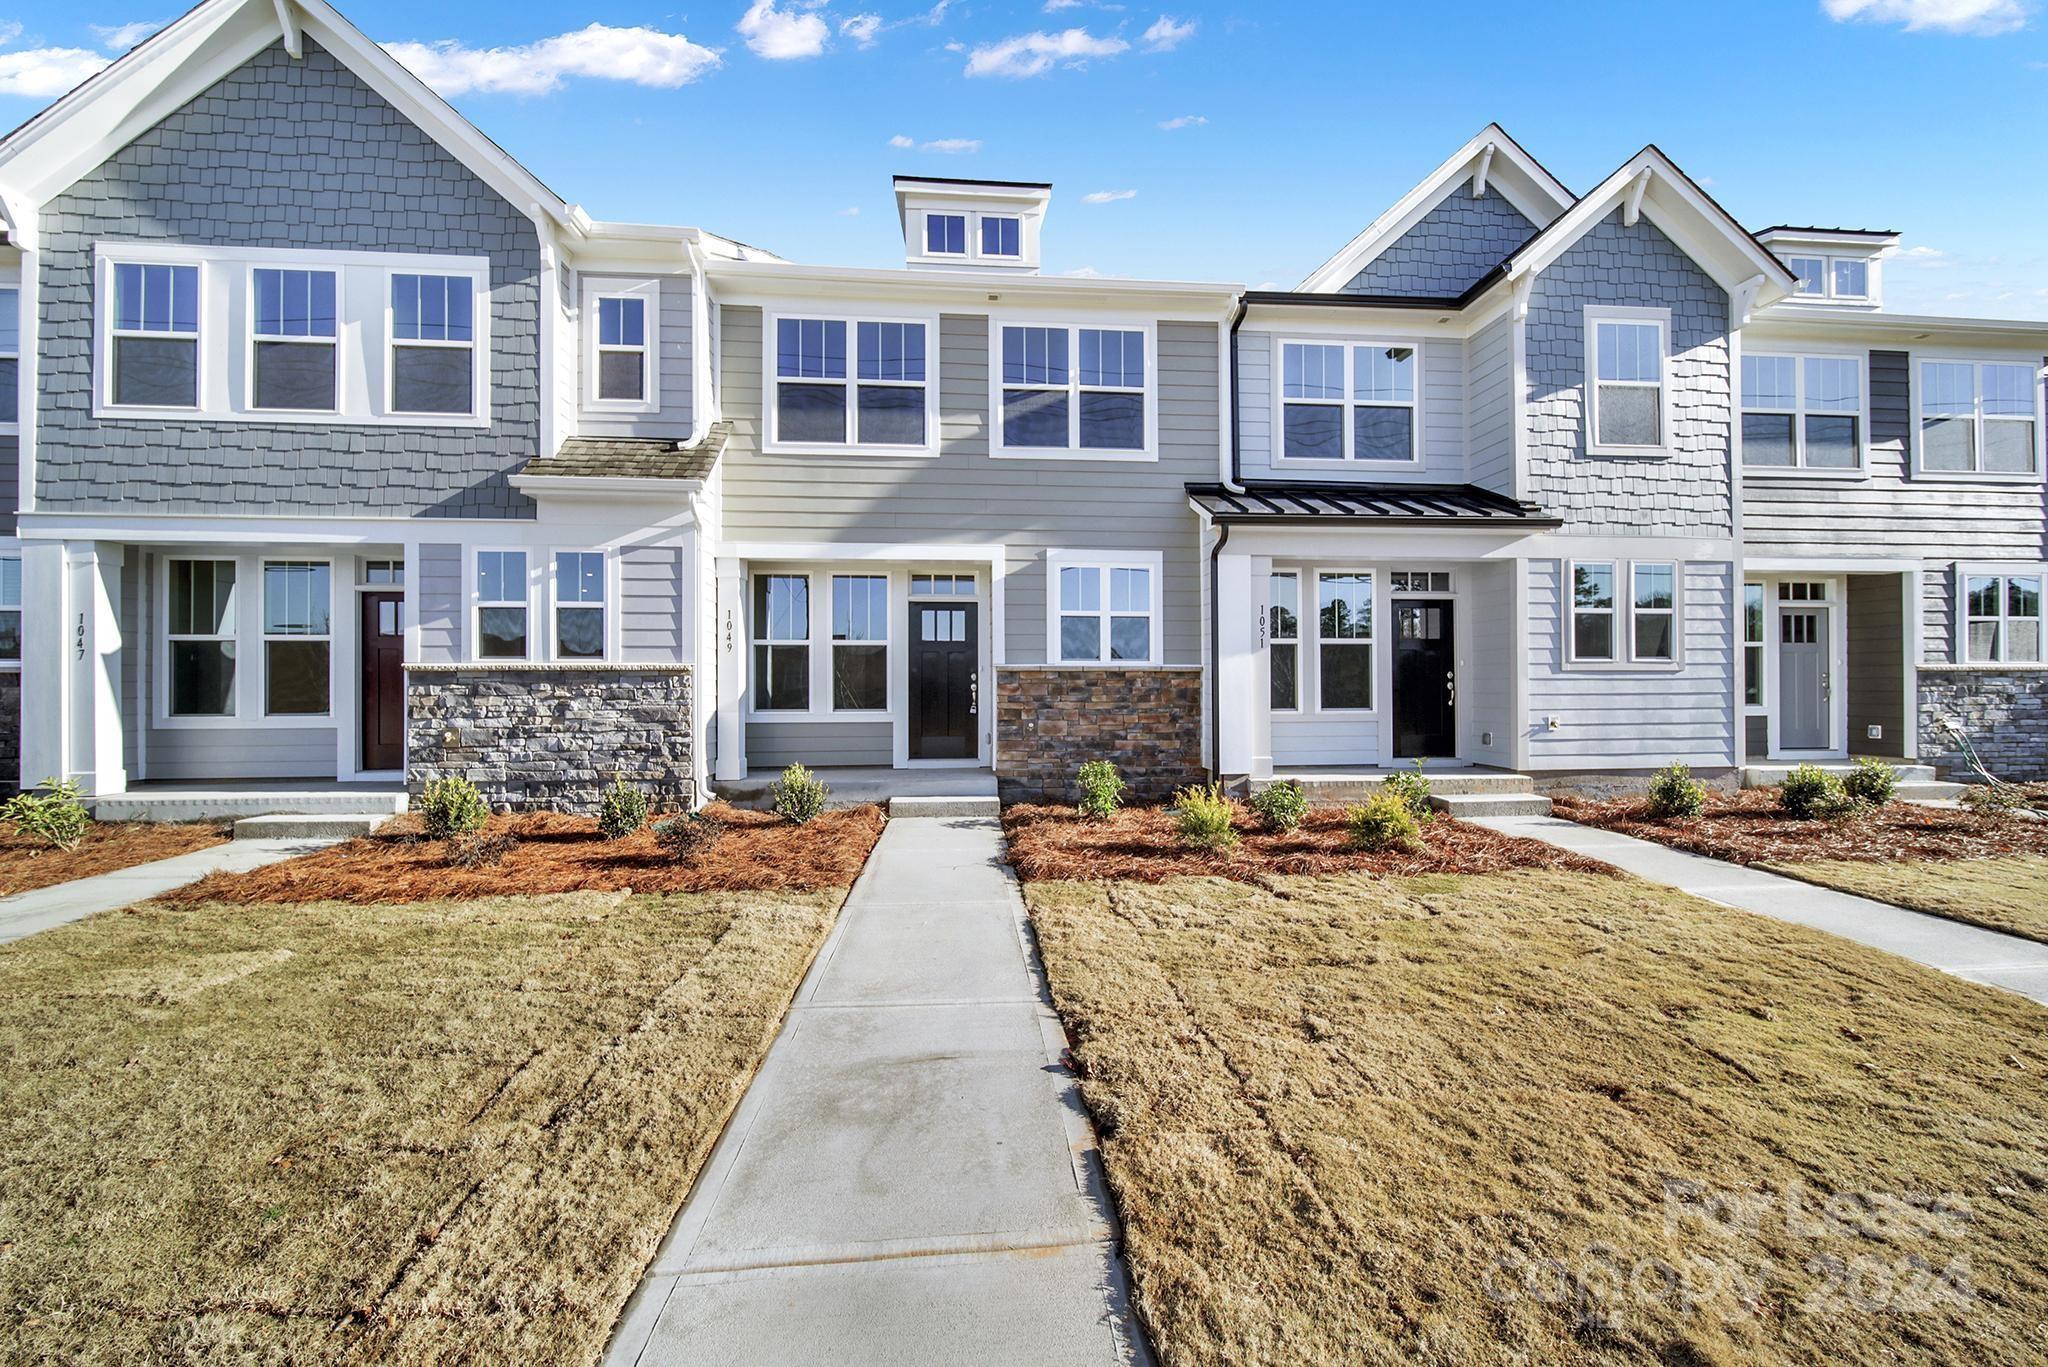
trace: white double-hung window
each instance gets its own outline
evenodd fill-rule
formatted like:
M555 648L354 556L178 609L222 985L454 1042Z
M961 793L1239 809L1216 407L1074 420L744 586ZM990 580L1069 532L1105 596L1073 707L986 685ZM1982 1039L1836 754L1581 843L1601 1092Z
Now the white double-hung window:
M1852 474L1862 470L1865 414L1864 360L1860 357L1745 354L1742 360L1742 450L1744 466L1756 470L1807 470Z
M1145 458L1152 448L1153 416L1148 380L1150 335L1147 329L1003 323L998 329L994 403L999 414L995 455L1069 455L1086 459Z
M1419 460L1418 384L1419 348L1413 344L1282 342L1280 348L1281 457L1286 460L1409 463Z
M264 679L265 714L271 716L325 716L329 711L331 639L331 566L325 561L265 561L262 566Z
M1566 564L1567 607L1564 646L1567 660L1576 664L1676 665L1679 661L1681 633L1681 567L1673 562L1577 561Z
M788 711L802 712L810 709L810 575L798 573L755 575L753 602L753 710L757 712Z
M600 660L605 656L607 575L605 554L599 551L562 551L555 554L555 655L560 660Z
M1319 572L1318 576L1317 664L1319 708L1324 711L1365 711L1373 707L1374 576L1368 571Z
M1587 383L1586 450L1589 455L1662 455L1667 449L1669 426L1669 387L1666 374L1670 323L1669 310L1591 306L1584 311L1588 366Z
M264 410L333 412L338 408L337 277L335 271L260 267L251 272L253 319L251 354L251 407Z
M394 273L391 277L390 409L401 414L473 414L476 410L476 380L474 282L470 276Z
M475 556L474 621L475 658L525 660L529 655L529 606L527 553L522 550L479 550Z
M1049 655L1054 663L1087 664L1158 664L1161 560L1156 556L1128 557L1104 553L1053 551L1048 556L1049 587L1054 599L1048 618Z
M594 396L598 403L640 405L648 401L651 345L647 299L640 295L601 295L595 300L597 320L594 360Z
M112 266L114 305L108 341L111 365L109 402L115 406L147 408L196 408L199 404L200 314L200 270L197 265L119 262Z
M237 566L234 560L172 559L167 562L167 713L171 716L224 717L235 715L237 635Z
M1962 662L2038 664L2044 662L2044 584L2048 584L2048 570L2032 566L2026 573L1990 573L1967 567L1962 571L1965 605L1965 629L1962 635Z
M1917 376L1919 407L1918 473L2013 478L2041 475L2041 388L2036 364L1935 360L1920 361Z
M1269 671L1269 705L1273 711L1294 711L1300 708L1300 667L1299 650L1300 575L1294 572L1275 572L1269 575L1267 648Z
M931 386L928 381L928 326L925 321L782 317L775 320L776 356L772 445L788 448L857 446L872 449L921 453L929 451L933 422Z

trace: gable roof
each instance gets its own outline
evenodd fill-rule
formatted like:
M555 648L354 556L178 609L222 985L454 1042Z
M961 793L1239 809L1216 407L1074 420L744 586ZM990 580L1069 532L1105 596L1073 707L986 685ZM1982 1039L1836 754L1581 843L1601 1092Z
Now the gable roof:
M205 0L57 100L0 141L0 199L7 202L10 221L20 206L46 203L111 155L268 47L281 41L296 56L310 37L516 208L580 233L590 221L323 0Z
M1300 290L1307 292L1336 291L1419 222L1459 183L1470 178L1476 191L1483 185L1488 193L1498 193L1536 226L1549 223L1576 201L1571 192L1496 123L1489 124L1302 282Z

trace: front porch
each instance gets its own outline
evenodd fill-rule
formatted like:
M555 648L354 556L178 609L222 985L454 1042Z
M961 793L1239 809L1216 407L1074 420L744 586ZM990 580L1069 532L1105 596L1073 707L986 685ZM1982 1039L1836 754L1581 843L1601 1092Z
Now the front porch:
M1918 759L1917 674L1922 615L1922 574L1917 564L1887 562L1751 561L1744 576L1742 631L1745 758L1750 765L1846 762L1856 755L1873 755L1898 764Z

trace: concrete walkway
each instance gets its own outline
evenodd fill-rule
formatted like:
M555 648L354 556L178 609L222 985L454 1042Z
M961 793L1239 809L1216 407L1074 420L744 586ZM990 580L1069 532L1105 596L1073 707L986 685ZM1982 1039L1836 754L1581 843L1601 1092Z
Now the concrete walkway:
M1027 939L1024 907L992 819L892 819L785 1023L614 1336L610 1364L1110 1364L1150 1362L1130 1309L1092 1131L1060 1059L1066 1043Z
M1511 835L1529 837L1608 862L1631 873L1713 901L1835 934L1977 982L2011 990L2048 1005L2048 945L1824 888L1787 877L1689 853L1614 832L1553 818L1506 817L1478 819L1473 823Z
M242 872L315 850L335 842L327 839L233 840L198 851L0 899L0 944L99 912L128 907L184 885L217 870Z

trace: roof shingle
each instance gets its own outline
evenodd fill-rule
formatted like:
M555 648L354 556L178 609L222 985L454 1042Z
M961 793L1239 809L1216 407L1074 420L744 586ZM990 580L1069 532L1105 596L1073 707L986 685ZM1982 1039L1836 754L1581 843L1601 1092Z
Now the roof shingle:
M553 455L534 458L520 473L525 476L656 479L685 481L705 479L710 474L732 429L728 422L714 423L702 441L691 445L670 439L569 437Z

